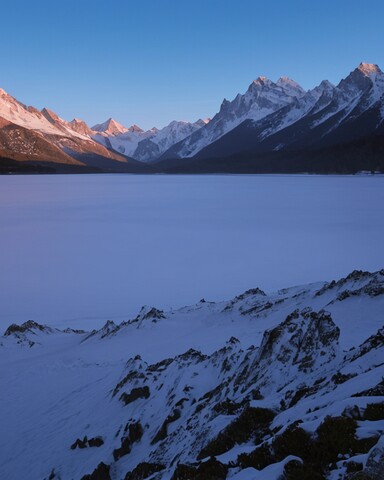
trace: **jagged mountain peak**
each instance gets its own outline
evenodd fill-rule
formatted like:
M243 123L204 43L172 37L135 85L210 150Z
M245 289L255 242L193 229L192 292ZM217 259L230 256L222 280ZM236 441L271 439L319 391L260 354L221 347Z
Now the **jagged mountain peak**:
M253 81L249 87L249 89L258 88L262 88L268 86L272 86L273 84L273 82L271 80L264 76L260 76L253 80Z
M372 74L383 73L382 71L377 64L372 64L361 62L357 68L357 70L358 70L366 76L371 76Z
M281 86L285 86L288 85L292 87L299 88L297 89L303 90L303 88L294 80L286 76L282 76L277 80L276 84Z
M127 132L128 130L126 127L119 123L111 117L104 122L100 124L97 124L92 127L92 131L93 130L111 135L116 135Z
M51 123L54 124L58 124L56 123L62 124L64 121L53 111L49 109L44 107L41 111L41 112L46 119Z
M326 89L333 89L334 87L334 86L331 82L327 80L323 80L320 84L320 86Z
M92 133L92 131L89 127L85 121L77 118L74 118L69 124L72 130L73 130L78 133L85 135L89 135L89 137Z
M341 80L337 87L342 90L350 93L357 90L363 91L372 86L378 78L382 78L383 73L377 65L373 64L364 63L360 63L360 65L351 72L346 78Z
M132 132L136 132L141 133L145 131L137 125L135 124L133 124L133 125L129 127L128 131Z
M208 118L202 119L201 118L197 120L194 124L198 126L202 126L201 127L208 124L211 120L211 118Z

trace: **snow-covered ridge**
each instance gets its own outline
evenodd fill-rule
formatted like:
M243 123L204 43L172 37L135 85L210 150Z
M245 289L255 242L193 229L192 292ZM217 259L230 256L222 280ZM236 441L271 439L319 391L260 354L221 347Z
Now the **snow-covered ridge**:
M364 469L369 478L379 479L384 457L384 386L382 382L384 345L384 269L374 273L355 271L343 279L289 288L270 294L255 288L228 301L214 303L202 299L198 304L177 310L164 311L144 306L137 317L117 325L109 320L102 329L91 332L52 329L34 322L8 328L0 343L0 375L7 389L0 399L1 424L11 434L0 439L0 473L2 478L22 478L26 470L30 479L79 479L83 478L124 479L266 479L333 478L352 479L354 470Z
M209 119L204 120L200 119L193 123L182 121L173 121L167 126L161 129L153 128L146 132L136 125L134 125L127 129L118 124L119 128L111 127L113 120L111 118L103 124L93 127L94 131L91 137L96 141L125 155L129 156L143 162L150 162L155 160L175 144L181 141L208 123Z
M265 77L259 77L253 81L244 95L237 95L233 101L224 100L219 112L208 125L165 152L163 158L181 158L197 156L204 157L220 157L254 149L258 143L261 151L279 150L297 141L298 150L308 143L321 143L323 139L342 128L349 129L348 125L365 115L365 120L355 127L355 133L352 138L357 138L363 126L371 135L384 119L383 111L384 99L384 74L377 65L362 63L336 86L325 80L313 89L306 92L294 81L283 76L275 83ZM374 125L368 128L368 114L375 118ZM275 135L289 128L287 134ZM231 136L232 131L238 133ZM340 133L340 139L345 134Z
M357 139L362 129L365 135L370 135L381 129L384 121L384 74L376 64L362 63L335 86L326 80L307 92L295 80L282 76L275 82L263 76L254 79L244 94L239 94L231 101L224 99L218 112L213 118L194 122L174 121L162 129L153 128L145 131L135 124L127 128L112 118L90 127L82 120L75 118L69 123L48 109L38 110L33 107L28 107L0 89L0 118L34 131L47 137L66 153L80 150L80 156L91 148L93 154L108 157L108 151L124 155L145 163L165 159L224 156L255 149L262 151L280 150L294 145L297 150L313 145L321 147L328 137L334 136L337 143ZM83 141L82 148L75 144ZM121 161L119 157L113 159Z

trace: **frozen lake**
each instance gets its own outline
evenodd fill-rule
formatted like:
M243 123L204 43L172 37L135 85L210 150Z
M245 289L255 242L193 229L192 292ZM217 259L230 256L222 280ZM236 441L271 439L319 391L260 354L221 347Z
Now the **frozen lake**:
M203 297L208 300L226 299L256 286L268 291L299 284L344 276L354 269L378 270L384 267L384 177L378 176L202 176L62 175L56 176L0 176L0 328L31 319L44 323L82 328L98 327L108 319L122 320L134 317L143 304L165 307L177 307L196 302Z

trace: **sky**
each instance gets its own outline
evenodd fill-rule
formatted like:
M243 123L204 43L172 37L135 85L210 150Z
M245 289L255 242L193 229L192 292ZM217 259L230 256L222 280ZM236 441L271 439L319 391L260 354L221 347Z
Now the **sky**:
M380 0L336 0L328 1L289 0L268 2L255 0L135 0L55 0L13 0L2 3L0 36L2 48L0 66L0 87L24 103L40 108L49 107L66 120L81 118L91 125L102 122L111 117L127 126L137 124L143 128L163 127L173 120L194 120L214 116L224 98L231 100L239 93L244 93L252 81L261 74L275 81L281 76L293 78L306 89L312 88L326 78L336 84L361 62L376 63L384 70L384 2Z

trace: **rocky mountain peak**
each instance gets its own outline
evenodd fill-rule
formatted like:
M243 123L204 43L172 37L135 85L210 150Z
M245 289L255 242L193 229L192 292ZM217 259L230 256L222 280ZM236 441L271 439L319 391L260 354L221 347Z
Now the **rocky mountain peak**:
M45 108L44 107L41 111L41 112L46 119L51 123L55 125L55 124L60 123L61 125L62 121L62 120L56 113L49 109Z
M76 118L74 118L69 124L72 130L76 131L78 133L85 135L91 135L92 131L88 126L86 122L80 119Z
M344 92L350 95L354 92L362 91L362 92L366 90L372 86L377 76L382 74L383 73L378 66L373 64L362 63L354 70L344 79L338 84L338 88Z
M118 122L112 118L107 119L104 123L93 125L92 130L100 132L105 133L108 135L113 135L115 136L128 131L128 129Z
M366 76L371 76L372 74L383 73L377 64L372 64L361 62L357 68L360 72Z
M143 133L141 132L145 131L138 126L139 125L134 124L133 125L129 127L128 131L131 132Z
M291 79L291 78L285 76L281 76L275 84L285 89L288 89L292 91L296 91L300 94L304 94L306 92L305 91L296 81Z

